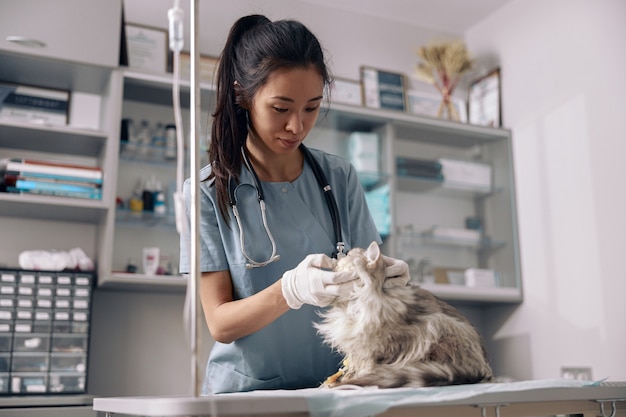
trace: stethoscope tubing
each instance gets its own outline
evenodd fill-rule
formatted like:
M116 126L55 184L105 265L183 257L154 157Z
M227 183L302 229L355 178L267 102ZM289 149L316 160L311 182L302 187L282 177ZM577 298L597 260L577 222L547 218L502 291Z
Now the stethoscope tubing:
M242 159L246 167L252 176L257 195L262 217L263 226L270 241L272 246L272 253L269 258L264 261L257 261L251 258L245 251L245 239L242 224L237 206L235 191L237 186L233 177L229 177L229 201L239 229L241 251L243 255L248 261L246 268L262 267L281 258L277 253L276 244L267 222L266 213L266 207L262 185L245 151L244 145L241 148ZM333 257L339 257L344 255L344 250L345 244L342 238L341 224L338 206L331 186L319 164L304 145L300 144L300 148L307 162L310 166L324 194L330 214L336 239L336 250L333 254Z

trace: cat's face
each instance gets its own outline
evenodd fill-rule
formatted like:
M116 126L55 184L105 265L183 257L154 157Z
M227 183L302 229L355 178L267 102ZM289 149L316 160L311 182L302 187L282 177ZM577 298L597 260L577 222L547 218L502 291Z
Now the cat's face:
M354 293L358 292L364 288L381 288L384 281L384 262L378 243L374 241L366 249L360 248L354 248L349 251L346 256L338 260L335 269L337 271L356 271L360 277L355 283L353 292L348 298L352 297Z

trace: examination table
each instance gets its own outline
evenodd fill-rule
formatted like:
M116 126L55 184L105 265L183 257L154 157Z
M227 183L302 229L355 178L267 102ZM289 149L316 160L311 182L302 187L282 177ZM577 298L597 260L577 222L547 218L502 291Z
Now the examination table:
M144 416L264 416L363 417L376 415L400 417L405 416L471 416L482 417L547 416L561 414L579 414L609 417L626 416L626 382L598 382L567 380L541 380L517 382L469 385L429 388L409 388L387 389L365 388L349 390L343 389L309 389L289 391L285 390L226 394L202 397L136 397L94 398L93 408L112 417L116 414Z

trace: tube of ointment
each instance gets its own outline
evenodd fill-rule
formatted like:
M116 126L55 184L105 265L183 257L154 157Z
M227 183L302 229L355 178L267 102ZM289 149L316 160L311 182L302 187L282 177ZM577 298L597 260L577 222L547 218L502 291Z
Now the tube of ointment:
M145 275L151 276L155 275L158 269L160 258L160 247L147 247L143 249L143 271Z

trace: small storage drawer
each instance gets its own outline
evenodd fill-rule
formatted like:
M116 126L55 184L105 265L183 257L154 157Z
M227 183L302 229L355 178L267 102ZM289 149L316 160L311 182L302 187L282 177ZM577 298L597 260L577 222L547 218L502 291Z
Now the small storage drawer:
M88 310L90 307L90 300L87 298L74 298L72 305L73 310Z
M54 334L52 337L51 351L54 352L81 353L86 353L88 348L88 336L85 334Z
M48 309L35 309L34 319L33 324L33 332L42 333L50 333L52 329L52 311Z
M13 352L11 367L12 372L45 372L49 369L50 358L48 353L17 353Z
M29 285L19 284L17 287L16 294L19 296L28 296L32 297L36 294L35 287L34 285Z
M55 309L70 309L72 304L72 301L70 297L61 297L57 296L54 302L54 305Z
M33 331L33 324L32 320L16 320L14 324L14 329L15 333L32 333Z
M0 333L0 353L9 352L12 350L12 346L13 334L11 333Z
M15 334L14 338L13 347L13 352L32 352L45 353L49 352L50 348L50 335L42 333L31 333L29 334Z
M23 373L11 373L10 380L11 385L10 390L11 394L40 393L45 393L47 388L48 374L46 373Z
M0 309L6 309L10 310L14 308L15 306L15 301L13 296L7 297L0 295Z
M48 379L48 391L52 393L81 393L85 391L86 377L86 373L60 373L50 372Z
M87 363L85 354L65 353L50 353L50 372L85 372Z
M5 283L16 283L18 274L17 271L11 271L5 270L7 271L0 271L0 285L1 285Z
M14 313L13 309L6 309L2 308L4 309L0 309L0 320L5 321L10 321L14 319Z
M72 276L66 275L59 275L58 274L56 283L58 288L68 287L72 285L73 284L73 280Z
M28 285L32 286L36 285L37 282L36 277L36 273L34 272L20 272L18 276L18 282L22 285Z
M42 285L43 286L47 285L49 286L55 284L55 278L54 274L42 272L38 273L37 281L38 285Z
M17 299L16 307L18 308L25 309L32 309L36 306L34 297L22 296L18 296Z
M0 373L0 395L3 394L7 394L9 391L9 374L7 373Z
M0 373L9 372L11 367L11 354L9 353L0 353Z

